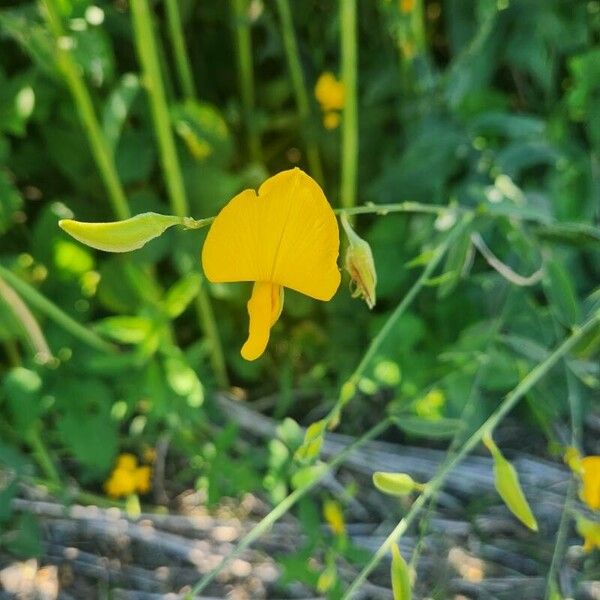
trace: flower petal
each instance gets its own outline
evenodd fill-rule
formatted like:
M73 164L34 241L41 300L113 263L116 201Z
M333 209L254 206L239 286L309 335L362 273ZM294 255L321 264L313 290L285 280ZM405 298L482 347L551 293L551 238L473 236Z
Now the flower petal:
M253 291L247 306L250 319L248 338L241 350L241 354L243 358L250 361L256 359L262 355L267 345L270 335L270 329L280 316L283 306L283 288L278 285L266 282L256 282L253 287Z
M202 255L203 268L208 279L214 282L255 281L276 283L320 300L330 300L341 282L337 261L339 251L339 233L336 218L319 185L300 169L292 169L278 174L265 181L257 193L247 190L234 197L221 211L211 226L204 245Z

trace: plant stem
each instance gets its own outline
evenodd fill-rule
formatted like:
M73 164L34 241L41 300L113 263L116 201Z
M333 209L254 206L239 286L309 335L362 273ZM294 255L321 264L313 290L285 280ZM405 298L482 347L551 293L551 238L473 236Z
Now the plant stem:
M196 97L196 92L191 67L186 49L179 8L179 0L165 0L167 25L175 60L175 64L179 80L180 85L184 95L188 99L192 99Z
M100 172L115 214L120 219L126 219L131 215L125 195L117 173L113 154L105 138L95 113L91 97L80 73L79 68L66 45L71 40L66 35L62 24L57 0L43 0L45 8L45 18L56 42L55 48L58 65L70 90L78 114L87 136L95 162Z
M220 564L204 576L194 587L186 597L190 599L203 590L222 570L228 564L237 557L264 533L293 506L322 480L324 476L344 461L346 457L365 443L381 434L390 425L390 420L386 418L348 446L333 459L310 481L291 493L274 508L242 538L236 547L231 553L224 557Z
M254 115L255 97L252 54L252 42L248 15L247 11L248 5L247 0L231 0L232 14L236 40L238 74L244 121L246 127L249 151L251 160L255 162L261 162L261 144L257 129L254 125Z
M345 208L355 207L356 201L358 149L358 118L357 95L357 33L356 0L339 0L340 20L341 62L341 79L345 87L345 103L343 111L342 128L341 185L340 194L341 206Z
M420 291L426 284L446 253L452 243L471 221L471 215L466 215L454 228L440 245L434 250L433 255L417 280L400 302L370 344L366 352L348 380L352 384L357 385L360 378L387 337ZM340 395L337 403L327 417L328 421L335 420L343 407L344 398Z
M490 434L493 430L527 392L546 375L549 370L576 345L578 341L600 323L600 310L585 323L578 327L574 328L573 333L542 362L532 369L524 379L509 393L505 397L499 406L485 422L473 433L454 457L440 468L434 478L426 484L424 492L416 499L408 513L397 525L382 544L345 593L342 600L348 600L354 596L368 576L388 552L392 544L397 542L414 520L427 500L441 487L447 477L452 471L476 445L480 443L485 434Z
M0 276L10 284L12 288L18 292L22 298L26 300L30 306L38 310L82 342L95 349L104 352L112 353L116 352L116 347L104 340L90 329L76 321L61 309L45 297L37 290L21 279L9 270L0 265Z
M60 488L62 487L61 480L57 470L38 432L36 423L26 435L25 438L29 446L31 447L33 455L45 476L52 483Z
M314 178L320 183L324 183L323 171L318 147L313 138L311 111L304 75L300 59L293 23L289 0L276 0L281 24L282 35L291 79L305 140L306 150L309 167Z
M184 218L188 213L188 205L174 138L171 127L167 102L158 57L157 46L154 34L148 0L130 0L132 12L136 44L148 92L156 135L158 140L162 166L167 185L172 209L178 217ZM223 388L228 387L224 356L212 307L206 290L203 286L199 292L199 300L197 304L202 328L211 345L211 363L219 384Z
M10 312L24 335L28 340L37 360L44 365L53 359L52 353L41 329L34 316L16 292L0 277L0 304L4 304Z
M143 75L149 97L155 132L158 141L161 163L167 186L172 209L178 217L185 217L189 213L187 201L174 138L171 127L169 113L162 76L160 70L156 40L148 0L131 0L130 5L132 13L136 47L143 71Z

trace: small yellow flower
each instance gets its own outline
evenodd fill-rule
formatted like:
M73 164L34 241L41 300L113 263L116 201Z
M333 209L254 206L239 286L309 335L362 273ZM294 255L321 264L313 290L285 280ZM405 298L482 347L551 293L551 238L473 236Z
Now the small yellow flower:
M335 129L340 126L341 121L341 117L339 113L334 111L329 111L331 112L326 112L323 116L323 124L326 129L331 130Z
M149 447L144 450L143 454L143 458L145 462L151 464L155 462L156 458L156 452L155 448Z
M339 503L334 500L329 499L324 502L323 509L323 515L326 521L334 535L343 535L345 532L345 523L342 509Z
M123 469L128 471L132 471L136 469L137 465L137 459L134 455L127 453L123 453L118 456L116 463L116 469Z
M581 499L593 510L600 510L600 456L586 456L580 460L582 485L580 492Z
M110 477L105 484L105 490L108 495L114 498L127 496L134 493L136 488L135 471L122 468L116 468L112 473Z
M119 455L116 462L115 467L107 481L105 482L104 487L106 494L111 497L116 498L129 496L136 492L144 494L150 490L151 486L152 470L150 466L138 466L137 458L133 454L124 453Z
M336 110L340 110L344 107L345 99L345 86L341 81L337 80L334 74L330 72L324 72L319 78L315 86L315 96L320 105L323 112L327 112Z
M330 300L339 286L340 274L337 265L339 249L339 233L336 218L320 186L304 172L296 168L268 178L257 191L245 190L233 198L219 213L212 224L203 247L202 256L203 269L209 281L219 283L251 281L254 285L251 297L247 305L250 320L248 338L241 351L242 358L253 361L263 354L270 336L270 330L279 317L283 307L284 286L316 299L324 301Z
M399 8L401 12L406 14L410 13L414 9L415 1L416 0L399 0Z
M135 487L138 492L142 494L145 494L149 492L151 488L152 470L150 466L141 466L135 470L134 475Z
M583 550L586 552L590 552L595 548L600 549L600 522L595 522L587 519L579 515L576 520L576 527L578 532L582 537L584 541Z

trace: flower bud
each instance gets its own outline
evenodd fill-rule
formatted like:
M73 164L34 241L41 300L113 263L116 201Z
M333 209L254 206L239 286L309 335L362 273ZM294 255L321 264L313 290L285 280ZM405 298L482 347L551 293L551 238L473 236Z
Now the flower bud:
M370 309L374 308L376 301L376 291L377 277L372 252L369 244L355 233L347 219L346 215L342 213L341 222L347 235L349 244L345 257L345 267L351 277L352 298L362 297Z
M411 476L405 473L379 472L373 473L373 484L378 490L386 494L396 496L406 496L416 490L422 490L425 486L413 480Z
M576 516L576 528L578 532L584 540L583 550L586 552L590 552L595 548L600 548L600 522L598 522L587 519L580 515Z
M401 554L397 544L393 544L391 548L392 557L391 566L391 577L393 596L394 600L411 600L412 596L410 573L408 565Z
M482 440L492 455L494 462L494 468L495 486L497 491L508 508L520 521L530 529L534 531L538 531L538 525L520 485L518 475L512 464L506 460L490 436L488 435Z

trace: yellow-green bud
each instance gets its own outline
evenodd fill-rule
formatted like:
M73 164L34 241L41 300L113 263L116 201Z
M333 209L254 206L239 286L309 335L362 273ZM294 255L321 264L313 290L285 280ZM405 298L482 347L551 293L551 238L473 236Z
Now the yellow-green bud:
M486 435L482 440L492 455L494 462L494 467L495 487L504 502L511 512L525 525L530 529L534 531L538 531L538 525L520 485L518 475L511 463L506 460L490 436Z
M398 496L406 496L416 490L422 490L424 486L416 481L409 475L405 473L379 472L373 473L373 484L378 490L389 495Z
M376 301L376 291L377 277L372 252L370 246L364 239L360 238L352 228L345 214L341 214L341 222L348 238L348 246L345 257L345 267L351 278L351 286L353 286L352 297L362 297L370 309L374 308Z

